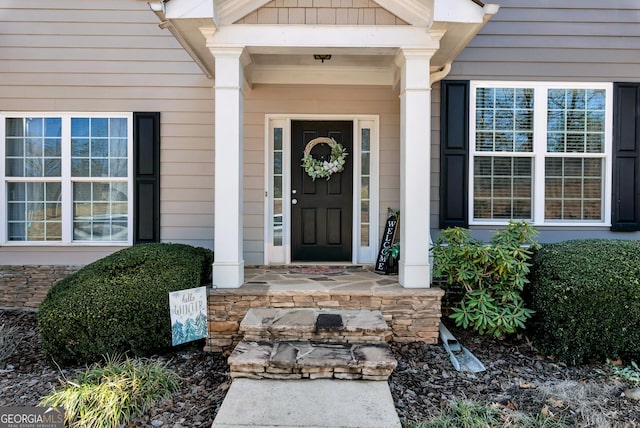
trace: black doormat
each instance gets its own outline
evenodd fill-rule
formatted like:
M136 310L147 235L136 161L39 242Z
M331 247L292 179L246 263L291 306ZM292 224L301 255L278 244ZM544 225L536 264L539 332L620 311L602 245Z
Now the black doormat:
M343 323L342 316L338 314L319 314L316 319L316 331L340 331L343 327Z

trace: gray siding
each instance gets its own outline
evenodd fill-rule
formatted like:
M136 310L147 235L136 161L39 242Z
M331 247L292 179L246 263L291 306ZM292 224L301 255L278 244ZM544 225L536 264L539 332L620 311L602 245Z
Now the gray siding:
M636 0L499 0L500 10L462 52L454 63L449 78L456 79L583 81L640 81L640 2Z
M497 0L501 7L499 11L461 53L454 63L447 79L537 81L597 82L640 81L640 0ZM540 227L540 242L551 242L582 238L603 238L640 239L640 233L611 233L608 227L568 228L544 228ZM434 130L439 123L439 83L434 86L433 116ZM439 130L432 134L435 140L432 147L433 165L439 165ZM481 238L488 238L495 228L485 227L474 227L474 234ZM431 224L433 237L438 235L438 215L433 215ZM438 193L432 191L433 206L438 207ZM431 184L437 183L438 175L434 173Z
M161 111L161 240L213 247L213 82L206 77L169 32L158 27L159 21L145 2L128 0L111 0L106 2L74 0L0 0L0 111L85 112L112 111L116 112ZM55 247L51 246L24 247L0 246L0 264L85 264L114 251L118 247L90 246Z

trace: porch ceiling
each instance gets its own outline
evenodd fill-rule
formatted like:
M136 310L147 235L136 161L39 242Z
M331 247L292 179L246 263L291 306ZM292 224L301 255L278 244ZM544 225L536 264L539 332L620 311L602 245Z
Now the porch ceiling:
M293 83L383 85L396 85L398 76L395 58L400 48L413 47L437 48L431 60L431 73L441 70L451 63L498 9L497 5L481 5L475 0L376 0L379 5L407 22L410 26L269 25L265 24L239 25L232 22L269 2L264 0L157 0L149 4L161 21L160 26L169 30L209 78L214 78L214 59L207 42L215 38L217 46L227 46L238 34L251 36L238 42L247 48L245 75L248 84L265 83ZM306 31L334 31L326 34L351 34L356 28L361 31L370 29L372 44L355 44L349 48L348 37L325 43L309 43L308 38L298 38ZM397 32L404 35L388 45L373 39L383 37L375 34L381 28L388 33ZM332 59L322 63L313 58L313 54L329 54ZM263 34L267 40L262 44ZM282 33L279 39L277 31Z

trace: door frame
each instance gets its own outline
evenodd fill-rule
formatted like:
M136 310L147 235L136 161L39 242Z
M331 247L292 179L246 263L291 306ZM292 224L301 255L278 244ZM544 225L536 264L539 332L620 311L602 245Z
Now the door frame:
M266 114L265 118L264 157L264 212L263 225L264 265L291 264L291 121L351 121L353 125L353 153L348 153L353 163L353 183L352 252L351 263L374 263L377 252L380 216L379 199L379 115L292 114ZM361 229L362 183L361 177L362 151L362 129L370 129L369 218L369 233L367 245L362 245ZM282 134L282 175L282 194L278 201L282 203L281 245L274 245L274 156L274 133L277 128Z

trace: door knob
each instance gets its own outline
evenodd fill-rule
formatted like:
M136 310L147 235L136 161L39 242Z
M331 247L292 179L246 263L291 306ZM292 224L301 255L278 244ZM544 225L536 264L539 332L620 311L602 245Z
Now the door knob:
M291 203L294 205L297 204L298 200L297 202L297 199L292 199Z

